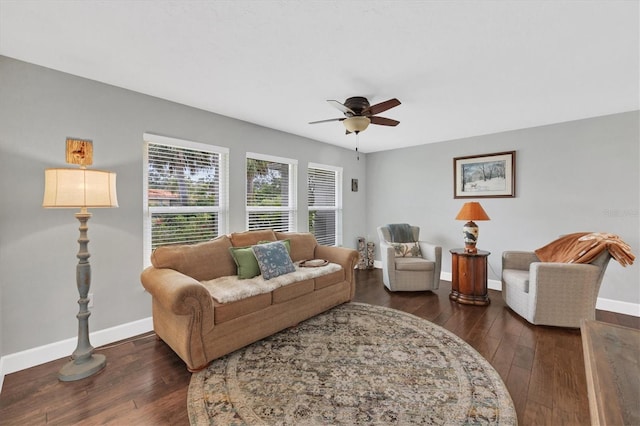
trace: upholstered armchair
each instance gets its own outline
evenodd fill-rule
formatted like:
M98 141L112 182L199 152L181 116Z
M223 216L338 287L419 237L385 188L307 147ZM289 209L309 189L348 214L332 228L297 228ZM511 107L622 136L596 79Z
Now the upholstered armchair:
M589 263L569 263L541 262L534 252L510 251L504 252L502 256L502 296L509 307L532 324L579 328L581 319L595 319L595 306L601 283L611 255L605 250Z
M381 226L377 228L379 238L382 261L383 281L385 286L391 291L421 291L438 289L440 280L442 248L434 244L419 240L420 227L416 226L410 226L411 242L403 243L392 242L389 226Z

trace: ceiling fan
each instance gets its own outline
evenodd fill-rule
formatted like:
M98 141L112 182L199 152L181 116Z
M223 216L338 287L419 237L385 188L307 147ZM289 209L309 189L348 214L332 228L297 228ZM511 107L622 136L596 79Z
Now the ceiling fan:
M378 114L388 110L401 104L399 100L395 98L373 105L370 104L366 97L349 97L343 104L335 100L328 100L327 102L345 114L345 118L336 118L311 122L308 124L313 124L336 121L342 121L346 129L346 134L353 133L358 133L365 130L370 123L379 125L390 126L397 126L399 121L383 117L376 116Z

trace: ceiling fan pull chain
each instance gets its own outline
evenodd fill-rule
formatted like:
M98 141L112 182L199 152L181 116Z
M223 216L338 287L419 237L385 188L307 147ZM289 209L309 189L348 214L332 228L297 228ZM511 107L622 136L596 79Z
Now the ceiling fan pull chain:
M359 132L356 132L356 147L355 152L356 150L357 159L359 162Z

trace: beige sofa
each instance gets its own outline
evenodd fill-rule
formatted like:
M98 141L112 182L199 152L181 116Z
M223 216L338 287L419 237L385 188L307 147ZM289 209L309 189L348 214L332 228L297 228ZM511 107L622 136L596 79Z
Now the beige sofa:
M141 283L151 295L154 330L158 337L168 344L185 363L190 371L196 371L205 367L213 360L352 299L355 293L354 268L358 258L357 251L351 249L318 245L314 235L307 233L284 233L267 230L260 230L224 235L210 241L193 245L159 246L151 256L152 265L141 273ZM296 272L266 281L260 276L253 279L238 279L236 263L228 248L251 246L262 241L289 240L292 262L310 259L325 259L331 263L325 268L333 267L324 273L318 268L296 268ZM247 295L222 303L213 297L217 290L245 289L250 285L259 289ZM280 278L289 279L285 283L273 284ZM316 276L310 278L306 276L313 271Z

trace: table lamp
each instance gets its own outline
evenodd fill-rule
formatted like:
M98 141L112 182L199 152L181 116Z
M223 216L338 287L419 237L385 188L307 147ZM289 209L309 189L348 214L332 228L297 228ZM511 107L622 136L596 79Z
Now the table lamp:
M465 252L470 253L477 253L476 245L479 233L479 227L473 220L490 220L487 214L482 207L479 202L467 202L462 207L455 219L458 220L465 220L469 221L463 226L463 231L465 246Z

